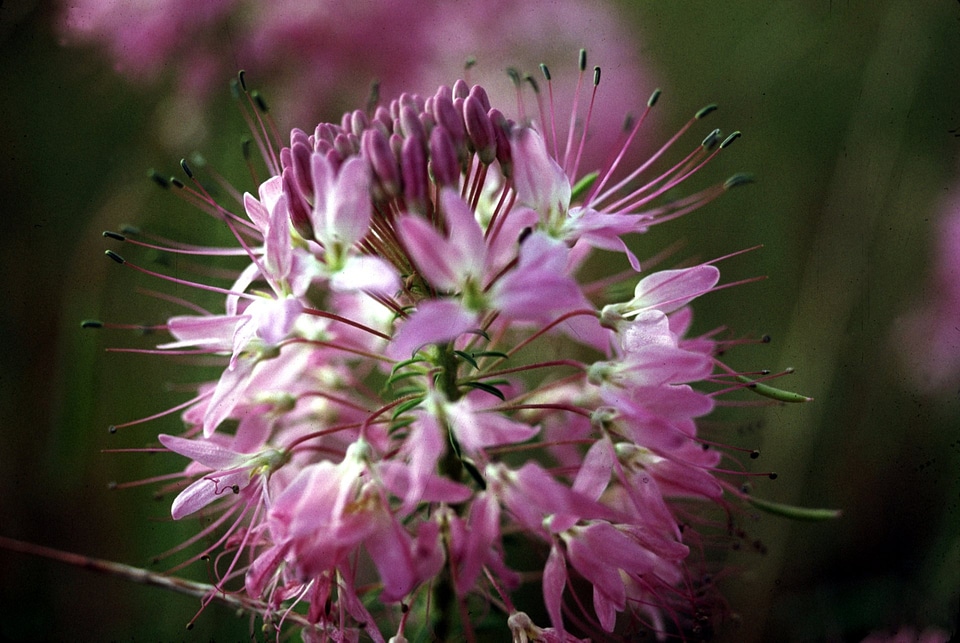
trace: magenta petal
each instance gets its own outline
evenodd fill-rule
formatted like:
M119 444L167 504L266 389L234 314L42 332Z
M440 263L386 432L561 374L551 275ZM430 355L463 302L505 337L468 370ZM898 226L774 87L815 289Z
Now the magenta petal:
M216 444L208 440L194 440L163 434L158 435L160 443L171 451L186 457L214 470L222 470L234 467L241 463L245 457L236 452Z
M376 567L383 584L381 599L386 602L399 601L412 590L417 580L412 558L412 538L394 519L390 518L388 523L365 540L364 544Z
M697 297L711 290L719 280L719 270L711 265L699 265L689 268L656 272L642 279L635 288L635 299L630 303L638 308L656 308L666 313L679 309Z
M214 432L219 424L228 417L239 402L246 390L257 362L256 358L239 358L233 362L233 368L229 368L223 371L212 396L207 405L207 409L203 421L203 436L208 439Z
M423 218L413 215L406 215L399 219L397 226L401 238L411 258L419 271L431 285L442 291L454 291L458 289L465 276L463 268L467 264L462 249L441 235L438 230Z
M587 452L573 484L573 490L578 492L591 499L598 500L603 492L607 488L614 465L615 457L613 446L607 439L601 439L594 443Z
M564 558L555 545L551 550L544 568L542 584L545 606L550 617L552 624L562 635L564 631L562 615L562 594L567 581L567 573Z
M250 472L246 468L222 475L208 476L197 480L181 492L175 499L171 507L171 515L176 520L193 513L227 494L233 494L232 487L244 488L250 481Z
M393 359L408 359L418 350L426 345L452 340L463 333L476 328L478 324L476 314L463 309L459 301L452 300L429 300L420 304L417 309L405 322L393 338L387 349L387 356Z

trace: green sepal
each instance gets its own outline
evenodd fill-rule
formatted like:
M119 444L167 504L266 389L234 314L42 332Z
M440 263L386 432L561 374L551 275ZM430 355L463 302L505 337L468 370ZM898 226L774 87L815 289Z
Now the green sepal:
M796 520L813 522L837 519L842 515L842 510L834 509L818 509L799 507L791 505L779 503L750 496L747 499L749 503L758 509L771 514Z
M595 182L599 175L599 172L595 171L585 175L572 187L571 192L570 202L573 202L583 195Z
M738 375L737 380L747 385L748 389L757 394L778 401L788 403L803 403L812 401L813 398L796 393L776 388L754 380L742 375Z

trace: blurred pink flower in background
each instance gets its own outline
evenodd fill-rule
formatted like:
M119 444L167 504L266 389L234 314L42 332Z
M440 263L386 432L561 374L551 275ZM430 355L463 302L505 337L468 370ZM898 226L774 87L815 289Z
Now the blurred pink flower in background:
M949 200L943 210L944 216L935 228L934 264L922 287L923 296L913 309L899 319L894 337L900 354L913 378L914 386L930 392L944 392L960 384L960 196Z
M374 81L380 82L380 96L393 99L402 91L430 94L441 83L460 74L469 58L477 61L465 78L486 87L495 105L514 106L516 95L505 71L512 66L522 74L538 74L537 65L549 59L555 73L571 76L577 65L575 51L584 47L591 53L591 62L616 73L617 82L602 85L602 97L593 116L597 139L590 147L602 151L614 143L626 113L642 105L654 84L638 61L639 42L616 5L565 0L532 3L509 0L469 2L385 0L342 3L286 0L264 3L242 0L129 2L122 0L64 0L60 28L64 44L102 47L118 72L143 85L170 82L174 94L162 107L161 121L165 141L173 150L196 140L192 122L201 120L203 104L226 88L226 81L242 68L261 87L284 126L307 126L365 103ZM557 86L557 104L570 105L575 85L565 82Z

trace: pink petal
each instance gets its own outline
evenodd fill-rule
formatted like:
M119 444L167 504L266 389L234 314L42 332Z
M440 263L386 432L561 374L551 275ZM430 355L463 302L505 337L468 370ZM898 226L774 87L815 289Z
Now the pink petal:
M635 288L635 298L630 304L640 309L647 308L655 308L667 313L681 308L695 298L711 290L719 280L719 270L711 265L700 265L689 268L656 272L642 279Z
M414 312L403 324L394 336L387 348L387 356L393 359L408 359L418 350L427 345L451 340L468 331L477 328L478 323L476 314L463 309L459 301L451 299L444 300L430 300L422 302Z
M159 434L158 438L162 445L170 450L197 462L213 470L223 470L237 466L245 459L243 455L207 440L189 439L163 434Z
M562 635L564 631L562 615L562 594L567 582L567 573L564 559L556 544L551 550L544 568L542 583L544 602L552 624Z

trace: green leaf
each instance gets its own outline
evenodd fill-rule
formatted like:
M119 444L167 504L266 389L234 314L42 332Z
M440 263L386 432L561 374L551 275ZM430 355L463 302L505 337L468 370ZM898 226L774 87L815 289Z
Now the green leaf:
M796 393L776 388L760 382L755 381L743 375L738 375L737 380L747 385L748 389L757 394L768 398L787 403L803 403L812 401L813 398Z
M839 518L842 514L842 510L830 509L816 509L800 507L779 503L750 496L747 500L750 504L759 509L768 513L796 520L807 521L823 521Z
M599 175L598 171L594 171L582 177L572 188L570 200L571 203L575 201L585 193L595 182Z
M479 370L479 366L473 356L463 351L458 350L454 350L454 353L472 365L474 369Z
M423 357L414 357L409 359L396 363L393 367L391 371L392 374L405 367L414 364L422 362L428 362L428 360Z
M412 377L417 377L425 375L426 372L419 369L415 369L401 373L391 375L385 383L383 388L385 390L397 382Z
M394 410L391 417L391 421L395 421L397 417L419 405L423 401L424 397L417 397L398 405Z
M505 401L505 396L501 391L494 386L483 382L464 382L466 386L484 391L499 398L501 401Z
M480 351L478 352L472 352L471 354L474 358L483 357L497 357L505 360L509 359L509 355L505 353L498 351Z

